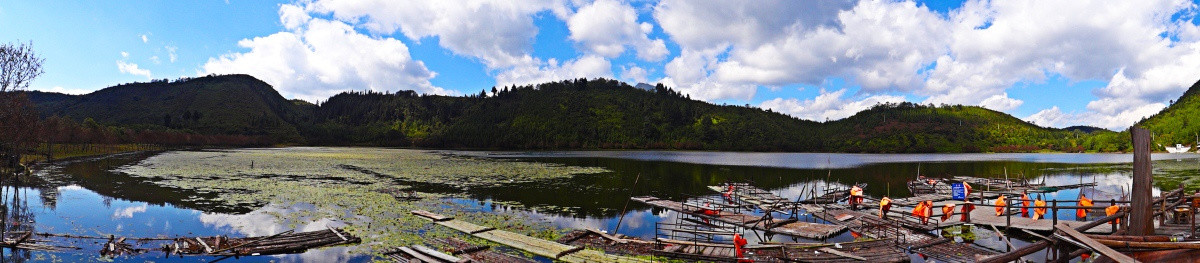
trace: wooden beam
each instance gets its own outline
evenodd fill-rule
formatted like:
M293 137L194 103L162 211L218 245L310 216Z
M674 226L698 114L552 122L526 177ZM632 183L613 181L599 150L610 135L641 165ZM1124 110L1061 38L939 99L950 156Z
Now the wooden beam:
M847 258L855 259L861 261L866 261L866 258L835 250L827 247L823 247L823 248L818 249L819 251L836 255Z
M423 254L448 262L459 262L461 259L424 246L420 245L413 245L412 249Z
M1151 151L1151 140L1149 131L1139 127L1130 127L1134 150L1133 177L1131 195L1132 205L1129 220L1129 231L1130 235L1154 235L1152 217L1152 189L1153 185L1152 176Z
M1066 234L1088 246L1092 249L1113 260L1120 263L1133 263L1138 261L1128 256L1116 251L1101 243L1088 237L1085 235L1073 229L1064 223L1061 223L1055 227L1056 229Z

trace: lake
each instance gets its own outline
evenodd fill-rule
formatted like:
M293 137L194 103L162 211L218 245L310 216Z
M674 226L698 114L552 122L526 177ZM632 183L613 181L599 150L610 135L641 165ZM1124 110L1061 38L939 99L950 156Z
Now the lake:
M1046 199L1075 199L1080 190L1097 200L1115 199L1131 185L1131 154L876 154L756 153L646 151L478 152L363 148L298 147L294 148L244 149L131 154L58 163L3 186L4 230L105 237L262 236L289 230L320 230L327 226L340 227L365 239L362 245L311 250L300 255L244 257L239 261L328 262L370 262L374 253L393 246L460 235L407 215L410 209L425 209L550 239L570 229L592 228L613 231L620 220L619 233L650 239L656 236L655 223L676 220L677 213L657 210L628 200L629 196L648 195L677 200L715 194L705 187L731 181L748 182L791 199L805 191L867 182L867 195L900 197L910 195L903 184L918 175L946 178L961 175L1045 181L1049 186L1095 181L1098 186L1046 194ZM1200 154L1155 154L1155 192L1187 184L1191 192L1200 186ZM5 261L105 261L96 252L106 239L42 238L52 242L82 248L74 251L50 252L3 249ZM989 230L961 229L954 232L970 232L975 244L994 249L1005 247ZM141 255L117 258L132 261L205 261L217 258L163 258L162 252L152 251ZM845 234L823 241L847 241L853 238ZM806 241L777 236L760 238L784 241ZM414 201L394 197L412 195L422 198ZM137 247L156 247L151 242Z

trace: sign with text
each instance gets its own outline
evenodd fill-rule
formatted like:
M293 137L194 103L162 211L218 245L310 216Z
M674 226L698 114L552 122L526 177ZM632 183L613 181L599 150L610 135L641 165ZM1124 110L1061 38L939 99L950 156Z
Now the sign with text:
M966 191L965 187L963 183L953 183L951 184L952 190L952 199L955 200L965 200Z

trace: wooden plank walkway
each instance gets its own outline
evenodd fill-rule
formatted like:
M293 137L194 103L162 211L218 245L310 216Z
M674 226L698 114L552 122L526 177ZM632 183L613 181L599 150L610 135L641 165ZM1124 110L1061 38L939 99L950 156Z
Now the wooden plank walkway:
M717 210L715 214L704 214L699 211L699 207L690 206L680 202L661 199L650 196L638 196L630 199L657 207L668 209L694 216L728 223L751 229L762 230L767 232L812 239L820 239L827 238L845 231L847 228L843 226L802 222L798 221L787 223L779 223L784 221L776 219L771 222L765 222L763 217L746 214Z
M971 213L970 217L971 223L976 224L1000 227L1006 227L1036 231L1050 231L1054 229L1053 220L1045 218L1034 221L1032 218L1021 217L1019 212L1015 211L1011 217L1011 222L1004 216L996 216L994 207L977 206ZM1113 232L1111 226L1107 224L1103 224L1086 230L1085 233L1100 234L1105 234ZM1073 228L1080 227L1093 221L1080 221L1060 219L1056 222L1065 224ZM959 215L955 215L946 223L961 223ZM1076 209L1060 209L1059 213L1069 213L1073 215ZM956 208L956 212L960 212L961 206ZM1048 211L1046 216L1053 216ZM939 209L935 208L936 212L940 213ZM1032 208L1029 214L1033 214Z
M524 250L542 256L567 262L616 262L623 263L627 262L634 263L651 262L643 259L606 254L602 252L593 250L587 250L580 246L573 246L536 238L508 231L478 225L425 211L418 210L411 213L434 221L434 223L467 233L480 238Z
M917 226L906 221L893 220L890 216L888 220L879 219L877 214L873 214L874 210L865 210L857 211L851 210L842 205L805 205L805 209L811 214L824 220L845 226L858 233L871 238L882 239L896 239L899 247L910 248L915 252L921 252L927 256L949 262L975 262L975 255L993 255L994 252L967 244L958 243L948 238L935 236ZM837 218L848 218L841 221Z

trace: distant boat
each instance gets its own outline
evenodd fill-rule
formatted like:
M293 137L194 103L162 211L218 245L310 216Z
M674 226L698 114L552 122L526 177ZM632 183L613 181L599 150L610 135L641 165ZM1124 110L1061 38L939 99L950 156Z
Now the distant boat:
M1163 147L1170 153L1186 153L1190 151L1192 147L1188 146L1185 146L1181 144L1176 144L1176 145L1172 147L1168 146L1169 147Z

